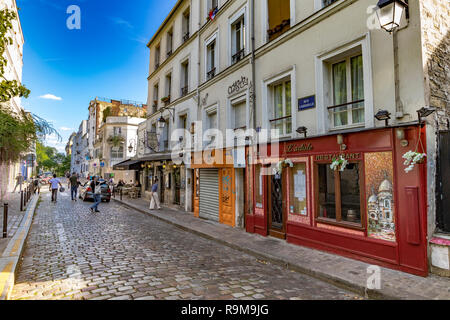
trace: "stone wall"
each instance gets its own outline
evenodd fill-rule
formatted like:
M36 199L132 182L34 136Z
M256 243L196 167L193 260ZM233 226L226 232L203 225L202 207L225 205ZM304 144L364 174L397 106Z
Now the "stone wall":
M448 1L436 0L420 0L423 54L426 95L427 104L439 108L438 116L440 129L448 129L448 121L450 114L450 18L450 4Z

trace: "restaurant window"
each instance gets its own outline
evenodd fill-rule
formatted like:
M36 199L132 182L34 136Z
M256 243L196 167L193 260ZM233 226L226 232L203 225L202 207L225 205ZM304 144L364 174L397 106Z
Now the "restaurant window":
M289 186L290 184L289 193L289 213L294 213L303 215L307 216L307 192L306 175L307 175L306 168L306 163L295 163L293 167L289 171Z
M279 130L279 135L282 136L287 135L292 133L292 113L291 90L291 81L289 80L272 86L273 104L272 112L271 129L275 129Z
M275 39L285 32L290 29L290 0L268 0L269 27L268 31L269 41L271 41Z
M255 203L257 208L263 208L263 178L262 165L259 164L255 166Z
M317 185L318 189L317 210L317 221L340 223L361 227L362 223L362 212L361 200L363 196L361 185L361 170L360 163L349 163L344 171L335 171L330 168L330 163L324 164L317 164Z
M233 22L231 26L231 35L232 33L231 42L231 52L232 64L233 64L239 61L244 57L245 53L245 42L246 32L244 15L241 15L238 19Z
M364 92L363 69L363 64L362 55L361 54L351 57L347 57L345 60L332 64L331 68L332 82L333 106L328 107L331 113L333 127L337 127L361 124L364 124L365 120L364 115Z

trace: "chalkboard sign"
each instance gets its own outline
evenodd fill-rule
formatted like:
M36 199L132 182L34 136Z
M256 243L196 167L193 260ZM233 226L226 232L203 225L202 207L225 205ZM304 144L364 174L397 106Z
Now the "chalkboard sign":
M315 95L307 97L303 98L302 98L298 100L298 110L301 111L313 108L315 108Z

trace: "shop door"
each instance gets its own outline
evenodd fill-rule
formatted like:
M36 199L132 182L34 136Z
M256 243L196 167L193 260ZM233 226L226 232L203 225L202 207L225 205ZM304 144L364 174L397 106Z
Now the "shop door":
M193 210L194 216L199 217L199 197L200 193L199 176L199 169L194 169L193 172Z
M219 222L219 169L200 169L200 186L199 209L199 216L202 218Z
M284 212L283 189L283 175L273 175L268 177L268 221L269 235L277 238L286 239L286 218Z
M164 198L165 192L165 185L164 172L163 167L158 167L159 171L159 177L160 195L160 203L164 203L165 202Z
M181 181L180 168L176 168L174 171L174 189L175 193L174 198L174 204L180 205L181 191Z
M234 168L228 168L224 169L220 169L219 179L220 201L220 223L222 223L234 227L235 225L235 189Z

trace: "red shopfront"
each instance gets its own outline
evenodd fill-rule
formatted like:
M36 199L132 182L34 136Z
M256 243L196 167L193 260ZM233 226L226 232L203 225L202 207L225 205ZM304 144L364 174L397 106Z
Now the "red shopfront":
M323 136L283 142L278 145L279 156L271 156L271 145L259 145L259 154L265 154L270 156L258 160L253 166L254 214L246 214L246 228L248 232L285 239L290 243L311 247L414 274L424 276L428 275L426 228L427 223L426 164L417 164L412 171L406 174L403 156L408 150L414 150L417 145L420 153L425 146L425 129L417 126L404 126L395 128L390 127L350 133L342 133L340 143L344 146L343 151L338 143L337 135ZM290 160L294 166L287 165L278 176L269 171L270 165L281 160ZM342 155L349 163L343 171L331 169L330 165L335 158ZM402 141L397 138L397 131L403 131L408 144L402 147Z

